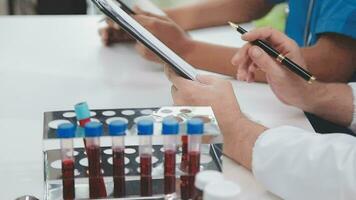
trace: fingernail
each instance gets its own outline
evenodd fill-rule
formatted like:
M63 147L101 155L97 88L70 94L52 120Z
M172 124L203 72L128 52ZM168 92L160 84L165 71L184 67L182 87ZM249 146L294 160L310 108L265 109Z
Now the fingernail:
M254 47L252 51L252 56L257 58L257 57L261 56L262 52L259 48L255 47Z
M249 33L245 33L244 34L243 33L241 37L244 41L246 39L246 35Z

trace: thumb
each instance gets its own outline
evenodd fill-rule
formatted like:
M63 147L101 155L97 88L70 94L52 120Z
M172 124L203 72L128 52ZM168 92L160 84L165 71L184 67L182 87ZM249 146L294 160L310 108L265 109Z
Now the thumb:
M266 73L271 75L275 75L283 73L283 70L281 66L271 57L266 53L259 47L255 46L254 46L249 49L248 53L251 59L258 67L262 69L262 71L266 72Z
M198 75L197 78L198 81L203 84L210 85L215 82L215 78L216 79L214 76L208 75Z

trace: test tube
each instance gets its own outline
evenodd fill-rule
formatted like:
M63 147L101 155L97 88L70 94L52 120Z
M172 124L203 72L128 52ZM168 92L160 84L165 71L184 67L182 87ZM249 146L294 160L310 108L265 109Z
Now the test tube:
M75 191L74 170L74 165L73 144L73 139L75 135L75 127L73 124L69 123L65 123L58 126L57 133L58 138L61 138L60 143L61 148L62 172L63 194L63 199L68 200L74 199L75 197Z
M74 107L76 115L77 120L79 123L80 129L79 127L78 132L83 132L83 129L86 125L87 124L91 122L90 115L91 117L89 107L87 103L88 102L83 102L76 104ZM97 186L99 189L97 190L104 191L102 192L106 194L106 190L105 185L103 178L100 178L103 180L98 181ZM88 157L88 161L91 157L96 157L89 154L92 152L88 151L87 144L87 140L84 138L83 140L85 148Z
M90 118L90 112L88 104L86 102L82 102L75 105L75 109L76 117L81 127L85 127L85 125L91 121Z
M241 197L241 188L236 184L230 181L224 180L220 181L217 181L209 184L204 188L203 193L203 199L206 200L233 200L240 199Z
M217 171L207 170L205 171L200 172L196 175L195 182L195 194L193 198L193 200L203 200L203 191L206 186L211 183L224 180L223 174Z
M126 122L122 120L115 120L109 124L109 133L112 137L112 141L113 161L113 169L114 191L114 197L117 198L123 197L126 195L125 178L125 161L124 163L125 155L124 151L125 149L125 144L124 137L126 134L127 126L127 122Z
M183 135L182 137L181 135L182 149L182 153L180 169L184 172L187 172L188 170L188 137L187 135Z
M192 119L187 122L188 146L187 170L188 171L182 171L186 173L181 175L180 179L181 199L185 200L188 199L192 199L194 195L194 189L195 175L199 172L200 164L200 151L201 135L204 131L204 125L202 120L200 119L195 118L193 119Z
M107 196L106 191L105 185L101 172L101 162L100 164L101 159L100 142L100 137L102 134L103 129L102 127L102 123L96 122L90 122L85 125L85 131L87 147L87 152L89 168L89 184L90 198L102 198Z
M151 120L142 120L137 123L138 134L140 137L139 155L140 155L140 183L141 196L152 196L152 145L153 125L153 121Z
M189 163L188 167L189 181L189 194L191 199L194 195L195 191L194 187L195 179L196 174L199 172L200 168L200 151L201 145L202 135L204 132L204 122L200 119L195 118L188 121L187 131L188 135L188 159Z
M164 135L164 193L167 194L171 194L176 192L176 156L177 140L177 136L179 132L179 123L173 118L168 118L163 121L162 131L162 135Z

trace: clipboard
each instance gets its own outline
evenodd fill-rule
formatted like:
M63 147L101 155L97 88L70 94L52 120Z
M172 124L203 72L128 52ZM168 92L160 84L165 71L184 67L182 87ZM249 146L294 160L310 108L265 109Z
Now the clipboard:
M134 38L139 41L149 49L153 52L165 62L171 66L175 72L186 79L195 80L198 74L197 70L179 56L169 48L157 38L141 25L128 14L124 10L118 2L114 0L91 0L103 13L109 17Z

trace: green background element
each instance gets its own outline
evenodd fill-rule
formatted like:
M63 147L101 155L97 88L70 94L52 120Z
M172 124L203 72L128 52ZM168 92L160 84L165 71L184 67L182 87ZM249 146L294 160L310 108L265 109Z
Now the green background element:
M258 27L262 27L269 26L277 29L281 31L284 31L286 22L288 5L285 3L283 3L276 6L272 9L270 13L269 13L264 17L258 20L254 21L255 26Z

